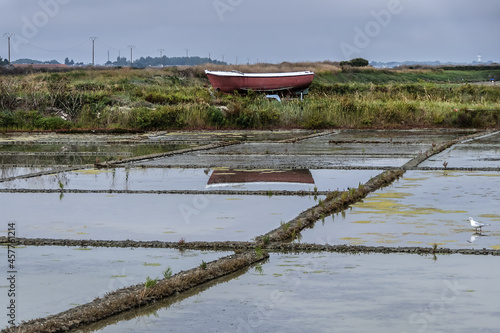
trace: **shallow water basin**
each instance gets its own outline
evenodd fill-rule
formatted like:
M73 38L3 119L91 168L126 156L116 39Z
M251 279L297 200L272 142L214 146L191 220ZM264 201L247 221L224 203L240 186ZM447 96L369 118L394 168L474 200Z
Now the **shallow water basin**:
M17 283L16 287L18 291L16 320L19 322L55 314L84 303L91 302L94 298L103 296L107 293L114 290L145 282L148 276L152 279L163 278L163 271L170 267L173 274L199 266L202 261L208 262L230 254L226 252L197 251L185 250L181 252L173 249L115 248L106 248L50 247L46 246L38 247L16 247ZM7 293L7 287L2 279L0 286L0 292ZM7 258L7 251L5 247L0 247L0 256ZM0 327L4 328L7 324L3 315L0 321Z
M106 333L131 331L152 332L306 332L417 332L421 331L446 332L494 331L498 326L497 300L500 295L496 283L500 275L500 266L496 257L451 255L437 257L436 261L429 257L407 255L317 253L313 254L271 254L270 260L225 283L218 284L206 290L200 289L199 293L173 304L169 302L136 313L120 316L92 327L93 331ZM486 276L483 270L487 267L491 267ZM83 329L77 332L90 332Z
M307 243L336 244L356 244L376 246L415 246L430 247L436 244L441 247L454 248L500 248L500 212L497 208L500 197L500 173L494 173L447 171L407 171L404 177L390 186L368 195L363 202L354 204L345 212L318 222L313 228L303 231L301 242ZM467 220L469 216L491 225L483 228L481 233L471 226Z
M306 209L317 204L316 198L308 196L303 197L285 196L192 195L152 194L62 193L0 193L0 204L10 208L2 213L4 220L17 223L19 237L45 238L117 240L145 240L178 241L183 237L187 241L248 241L279 226L281 221L290 220Z
M314 191L312 190L324 191L357 187L360 183L364 183L381 172L381 170L323 170L295 169L239 169L219 168L209 169L149 168L114 168L112 169L84 169L61 173L57 173L36 177L0 182L0 188L11 189L47 189L58 190L62 185L64 189L81 190L111 190L134 191L204 190L217 191L243 190L254 191ZM13 171L8 174L18 173Z

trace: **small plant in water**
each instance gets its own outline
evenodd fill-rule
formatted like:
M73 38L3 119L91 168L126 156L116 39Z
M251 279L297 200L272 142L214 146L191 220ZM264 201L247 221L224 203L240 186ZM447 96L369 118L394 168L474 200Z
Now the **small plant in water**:
M200 268L204 270L207 268L207 263L206 262L202 260L202 263L200 264Z
M168 267L162 272L165 279L169 279L171 278L173 273L171 268L169 267Z
M284 222L283 227L284 232L287 232L290 226L290 224L289 223L285 223Z
M181 238L178 242L179 247L180 246L183 246L185 243L185 238Z
M270 240L270 236L269 235L265 235L262 239L262 241L265 245L269 244Z
M260 274L263 274L263 269L261 265L259 264L255 266L255 271Z
M256 246L258 247L255 247L255 252L257 257L260 258L263 256L263 252L261 247L260 246Z
M154 287L157 283L158 282L158 278L154 279L152 279L148 276L146 280L145 286L146 290L148 288Z
M319 199L318 204L319 202L319 206L323 208L324 206L324 201L321 199Z

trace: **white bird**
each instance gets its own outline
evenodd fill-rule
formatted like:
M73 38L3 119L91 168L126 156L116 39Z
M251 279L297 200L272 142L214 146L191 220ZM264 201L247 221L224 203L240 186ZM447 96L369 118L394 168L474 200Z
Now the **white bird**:
M478 227L481 233L482 229L482 227L488 225L488 226L491 224L485 224L481 222L476 221L471 217L469 217L468 220L470 222L471 226L475 228L477 232Z

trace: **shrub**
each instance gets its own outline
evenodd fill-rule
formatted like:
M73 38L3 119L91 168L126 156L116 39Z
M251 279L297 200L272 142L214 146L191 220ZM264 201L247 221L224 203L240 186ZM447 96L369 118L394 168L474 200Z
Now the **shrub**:
M182 109L177 107L167 106L163 106L155 109L151 109L144 107L136 108L132 110L129 126L135 128L146 130L154 130L172 128L177 129L185 126L184 120L180 117Z
M226 118L225 118L223 113L219 108L212 106L210 106L207 111L208 118L209 124L213 126L220 127L224 126L226 122Z
M151 92L145 96L144 99L148 102L155 104L165 104L168 100L168 99L164 94L156 92Z
M344 61L340 62L340 66L346 66L361 67L365 67L369 65L369 61L363 58L356 58L349 61Z
M0 112L0 128L9 128L14 126L15 124L14 115L12 111L4 111Z
M54 116L52 117L44 118L39 120L37 124L39 125L36 127L46 130L70 129L71 128L73 124L70 122L63 119L59 117Z

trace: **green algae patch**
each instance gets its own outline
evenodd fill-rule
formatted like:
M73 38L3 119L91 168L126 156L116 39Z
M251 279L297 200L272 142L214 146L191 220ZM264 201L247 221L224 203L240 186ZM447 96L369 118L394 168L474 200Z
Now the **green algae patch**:
M479 174L467 174L467 176L476 177L500 177L500 173L492 174L483 174L477 173Z
M402 178L406 181L424 181L429 179L429 177L414 177L416 178L408 177L404 177Z
M423 233L407 232L403 232L402 235L405 236L411 235L422 236L437 236L438 234L422 232Z
M392 215L399 215L408 217L421 215L444 214L451 214L455 213L466 214L468 211L454 210L445 210L433 207L417 207L413 205L406 205L398 202L393 199L404 199L404 198L412 195L413 194L404 193L379 193L372 196L357 204L353 205L354 208L358 208L360 210L352 212L352 214L364 214L368 213Z
M114 171L110 169L83 169L79 170L74 170L70 172L76 173L88 175L94 175L107 173L112 172Z
M161 264L159 263L148 263L146 262L142 264L145 266L161 266Z
M376 243L385 244L393 244L401 242L399 240L389 239L383 239L381 240L377 240Z
M341 240L348 241L350 244L355 245L359 245L365 243L366 241L361 238L357 237L342 237Z
M402 199L411 196L413 196L414 195L410 193L398 192L387 192L383 193L375 193L371 196L369 197L376 197L380 199Z
M491 219L495 221L500 221L500 215L494 214L479 214L478 216L482 218L486 218Z

